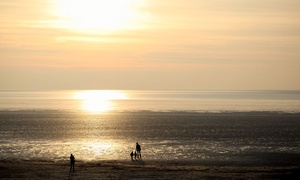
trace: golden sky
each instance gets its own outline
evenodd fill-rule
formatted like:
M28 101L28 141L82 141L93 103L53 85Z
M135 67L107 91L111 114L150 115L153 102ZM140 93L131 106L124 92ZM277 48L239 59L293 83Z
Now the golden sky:
M245 90L300 89L300 0L187 0L48 0L0 0L0 90L42 90L65 89L126 89L189 90Z

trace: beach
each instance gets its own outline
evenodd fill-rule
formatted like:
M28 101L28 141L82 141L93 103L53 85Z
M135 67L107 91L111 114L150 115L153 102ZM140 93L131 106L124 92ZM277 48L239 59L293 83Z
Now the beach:
M122 113L106 115L90 115L49 112L3 112L0 117L2 118L2 127L0 157L0 179L300 179L299 128L299 114L262 112L234 113L193 113L175 112L169 113L157 112ZM136 134L142 146L142 160L130 161L130 151L134 150ZM75 171L70 173L69 153L74 153L76 158Z
M76 162L75 167L75 172L69 172L69 163L41 162L0 162L0 175L1 179L300 179L300 166L295 163L283 166L279 165L274 166L268 165L257 166L249 165L204 165L190 164L185 162L149 161L119 161L114 161L81 162Z

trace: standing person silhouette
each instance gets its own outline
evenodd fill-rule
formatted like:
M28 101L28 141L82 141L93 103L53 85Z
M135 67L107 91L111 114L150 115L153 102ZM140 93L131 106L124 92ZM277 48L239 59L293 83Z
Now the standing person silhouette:
M141 147L137 142L136 144L136 148L138 159L142 159L141 154Z
M74 173L75 159L75 158L73 154L71 154L70 159L70 172L73 170Z

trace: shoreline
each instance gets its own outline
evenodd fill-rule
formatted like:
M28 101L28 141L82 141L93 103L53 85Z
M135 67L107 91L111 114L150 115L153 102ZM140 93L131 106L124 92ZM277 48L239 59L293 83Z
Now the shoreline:
M65 163L45 162L36 162L32 161L28 162L0 162L0 177L4 179L15 179L19 178L26 179L283 179L287 178L292 179L296 179L300 177L300 165L277 166L263 165L259 166L251 165L244 166L238 165L205 165L189 164L177 161L137 161L137 162L117 160L105 161L100 161L86 162L80 161L75 163L75 172L69 172L69 163L66 161Z
M128 164L133 165L146 165L179 166L215 166L233 166L254 167L252 166L261 167L266 166L279 167L300 166L300 153L290 153L266 152L261 152L259 153L254 153L239 155L237 155L238 159L231 158L231 160L226 160L206 159L208 160L200 159L193 159L189 160L185 159L152 159L144 158L141 160L137 159L132 161L128 155L128 159L101 159L87 160L81 159L76 156L76 164L97 164L101 163L104 164L115 163L119 163L124 165ZM65 160L27 159L0 159L0 164L6 164L4 163L15 164L44 164L69 165L69 158L70 157L66 156Z

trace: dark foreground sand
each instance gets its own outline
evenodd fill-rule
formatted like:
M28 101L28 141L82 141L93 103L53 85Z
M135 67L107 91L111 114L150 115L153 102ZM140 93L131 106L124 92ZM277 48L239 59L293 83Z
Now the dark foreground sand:
M112 161L86 162L76 162L75 168L75 172L69 173L69 163L41 162L6 162L2 161L0 164L0 179L88 179L166 179L246 179L300 179L300 166L295 165L289 166L248 166L226 165L222 166L210 165L204 165L188 164L181 162L160 162L154 161L150 162L142 161L137 162L125 161Z

